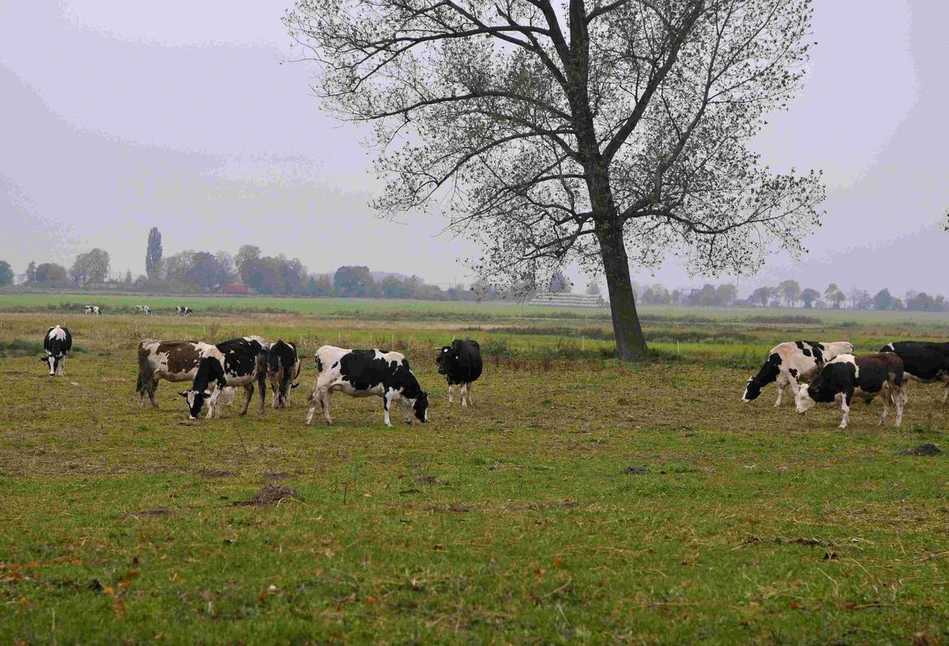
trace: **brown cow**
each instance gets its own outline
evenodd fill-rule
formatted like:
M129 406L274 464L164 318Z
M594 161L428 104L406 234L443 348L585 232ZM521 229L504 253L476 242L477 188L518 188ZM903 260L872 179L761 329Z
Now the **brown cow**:
M199 362L203 353L214 346L208 343L189 341L161 341L145 340L140 343L138 349L139 372L135 391L140 395L140 404L144 407L147 394L153 407L158 408L155 396L159 380L163 379L172 382L192 381L196 375Z

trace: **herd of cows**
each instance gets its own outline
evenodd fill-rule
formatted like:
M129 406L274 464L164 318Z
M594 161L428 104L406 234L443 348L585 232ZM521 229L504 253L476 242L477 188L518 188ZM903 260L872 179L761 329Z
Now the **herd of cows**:
M872 398L879 394L883 401L882 426L892 405L896 411L896 426L900 426L907 401L906 379L947 384L941 402L949 400L949 343L906 341L885 344L877 354L855 355L852 343L844 341L825 343L798 340L774 346L758 374L748 379L742 400L747 403L757 398L766 384L775 383L778 391L775 406L779 406L788 387L794 392L796 410L803 414L817 404L839 402L842 412L841 428L848 427L851 402L855 394ZM260 336L249 336L214 344L190 341L142 341L138 348L138 375L136 389L143 407L147 395L153 407L157 407L155 396L159 381L191 382L191 389L178 393L187 400L190 419L196 419L207 402L207 418L220 416L220 407L233 401L236 386L246 389L241 415L245 415L256 387L260 394L260 412L264 411L266 385L269 380L273 408L289 407L290 394L302 369L295 344L280 340L272 344ZM427 421L428 396L419 383L403 354L376 349L354 350L325 345L315 352L317 379L308 400L311 404L305 423L310 425L319 404L327 423L333 423L330 414L330 395L336 391L357 397L373 395L383 398L384 423L390 427L390 406L398 401L410 423L413 416L421 422ZM454 386L459 385L462 406L471 405L471 384L481 376L483 365L478 342L466 338L441 348L436 359L439 373L448 380L448 404L453 402ZM65 374L65 360L73 344L67 328L57 325L48 330L43 342L50 376ZM190 308L179 308L180 314L190 314Z
M172 382L191 382L191 389L178 393L186 399L190 419L196 419L206 402L208 418L220 417L221 407L233 401L235 387L244 387L245 397L240 415L246 414L256 386L260 396L260 413L264 412L266 385L269 380L273 409L289 407L290 394L302 369L295 344L281 340L271 344L261 336L247 336L215 344L190 341L166 341L144 340L138 345L138 372L136 391L143 407L147 396L152 406L157 407L155 393L161 380ZM306 421L310 425L318 405L322 408L326 423L332 423L329 408L331 393L342 392L355 397L375 395L383 398L384 424L391 427L390 406L397 402L405 410L407 423L413 416L421 422L427 422L428 399L403 354L375 349L355 350L323 345L315 354L317 379L308 400L312 402ZM479 344L466 338L440 348L437 358L438 372L446 378L449 386L449 405L453 400L453 386L460 385L462 406L471 405L471 384L481 376L483 368ZM50 376L65 376L65 361L72 347L72 336L67 328L58 325L48 329L43 341Z
M102 308L97 305L84 305L84 313L97 316L101 316L102 312ZM135 313L139 314L152 315L153 313L151 308L147 305L136 305L134 308ZM179 315L190 315L194 313L193 309L187 306L179 306L175 306L175 313Z
M846 428L849 422L850 407L854 394L866 395L868 400L878 394L882 396L884 408L879 424L883 425L891 404L896 410L896 426L901 425L904 407L907 401L906 378L926 383L941 382L947 385L942 400L944 404L949 396L949 343L910 341L895 342L884 345L877 354L855 356L853 345L848 342L823 343L806 341L780 343L772 349L758 374L748 379L743 399L746 403L758 397L763 386L775 382L779 392L775 406L779 406L785 389L790 386L795 395L796 410L802 414L819 403L839 402L842 412L841 428Z

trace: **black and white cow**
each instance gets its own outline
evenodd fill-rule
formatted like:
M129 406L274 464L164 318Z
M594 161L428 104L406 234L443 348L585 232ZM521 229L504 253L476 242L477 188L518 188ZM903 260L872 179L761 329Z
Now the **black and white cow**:
M266 368L266 358L270 344L260 337L250 336L219 343L206 350L202 355L190 390L178 393L187 400L189 411L189 419L196 419L206 400L208 404L208 419L215 417L215 408L222 389L228 386L243 386L245 390L245 401L239 416L246 414L254 389L256 381L260 392L260 414L264 412Z
M318 402L321 406L327 423L332 424L329 408L331 394L338 391L357 397L373 395L383 397L384 423L391 427L389 405L398 400L406 412L406 421L411 423L411 413L421 422L427 422L428 395L421 388L406 359L401 353L378 350L350 350L327 345L319 348L315 357L318 374L314 389L308 399L313 402L305 423L310 426Z
M478 342L469 339L461 340L455 339L451 345L442 347L436 360L439 374L445 375L448 385L448 404L453 403L453 388L456 384L460 385L461 403L463 407L472 405L471 394L471 384L481 376L483 369L483 365Z
M136 305L135 308L137 313L148 315L152 314L150 307L146 305Z
M65 364L66 358L72 346L71 334L67 328L58 325L48 329L44 339L44 349L46 353L46 357L41 360L47 363L49 367L49 376L65 376Z
M850 407L854 394L865 394L871 398L877 394L882 394L884 406L882 415L878 425L883 425L891 403L896 409L896 427L901 425L904 406L907 400L904 385L904 373L903 362L896 353L887 352L871 355L855 356L851 354L842 354L825 364L820 373L807 385L802 385L795 396L796 411L803 414L817 403L831 403L839 399L843 414L840 428L848 427Z
M749 378L742 401L746 403L757 398L761 394L761 388L774 381L778 389L778 395L774 406L780 406L785 389L790 386L794 394L798 394L800 381L807 381L815 375L825 363L842 354L852 354L854 350L850 342L836 342L824 343L809 341L784 342L774 347L757 375Z
M295 381L300 374L301 364L294 343L279 340L270 347L267 357L267 373L273 395L272 408L289 408L289 397L291 389L296 387Z
M176 313L179 315L189 315L194 313L193 309L187 306L177 305L176 308Z
M140 404L144 407L147 394L153 407L158 408L155 396L159 381L164 380L171 382L193 381L197 373L198 365L203 354L214 345L206 343L190 341L159 341L145 340L138 345L138 361L139 367L136 390L140 397Z
M91 314L97 316L101 316L101 308L96 305L86 305L84 308L84 314Z
M903 361L905 377L924 383L942 382L946 384L946 389L943 394L942 403L946 403L949 398L949 343L909 341L901 341L887 344L881 348L879 352L895 352Z

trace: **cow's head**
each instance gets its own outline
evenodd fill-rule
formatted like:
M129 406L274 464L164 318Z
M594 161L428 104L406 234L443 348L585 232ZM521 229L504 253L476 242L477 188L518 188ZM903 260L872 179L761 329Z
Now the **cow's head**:
M797 412L802 414L816 405L816 398L820 397L821 391L819 386L805 384L800 387L795 397L795 404Z
M757 398L761 392L761 385L754 377L750 377L747 383L743 396L742 401L747 403Z
M205 400L211 396L211 392L207 389L203 391L188 390L180 392L179 395L185 397L189 410L189 419L194 420L200 413Z
M416 418L423 423L428 421L427 411L428 403L427 393L421 391L419 395L412 403L412 407Z
M436 358L436 362L438 365L438 374L447 375L451 370L455 362L458 358L458 353L449 346L443 346L440 350Z
M49 353L48 352L46 357L40 359L40 361L47 363L49 367L49 376L55 376L57 367L62 359Z

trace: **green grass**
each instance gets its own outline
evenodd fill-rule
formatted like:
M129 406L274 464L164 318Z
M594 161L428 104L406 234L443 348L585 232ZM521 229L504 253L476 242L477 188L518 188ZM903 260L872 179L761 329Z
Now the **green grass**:
M665 313L646 327L669 337L646 364L628 366L609 358L608 334L575 332L573 326L491 314L490 321L380 318L374 304L346 319L321 313L224 315L189 319L107 315L97 320L70 312L0 315L0 344L40 338L52 322L66 323L85 352L68 360L66 378L50 378L29 353L0 356L0 385L5 411L0 426L0 643L198 642L202 643L519 642L566 643L887 643L946 640L949 542L949 458L903 455L924 442L948 449L949 408L938 403L942 387L912 385L903 428L875 427L881 404L854 404L849 430L838 431L839 411L821 406L800 417L788 404L775 410L773 386L749 406L739 402L748 375L778 340L839 334L868 349L907 331L934 331L928 319L889 326L875 320L851 328L822 320L799 335L801 323L742 323L740 338L729 337L733 321L683 322L689 312ZM307 360L290 409L257 413L257 399L244 419L230 406L222 419L189 421L175 384L161 383L158 410L140 409L134 397L136 342L145 337L221 339L250 333L296 340ZM304 427L306 391L313 381L312 352L323 342L404 349L432 399L431 423L383 427L380 400L333 397L334 426ZM435 371L434 346L468 333L486 349L485 376L473 386L474 409L446 408L447 387ZM300 494L275 506L236 506L274 477Z

